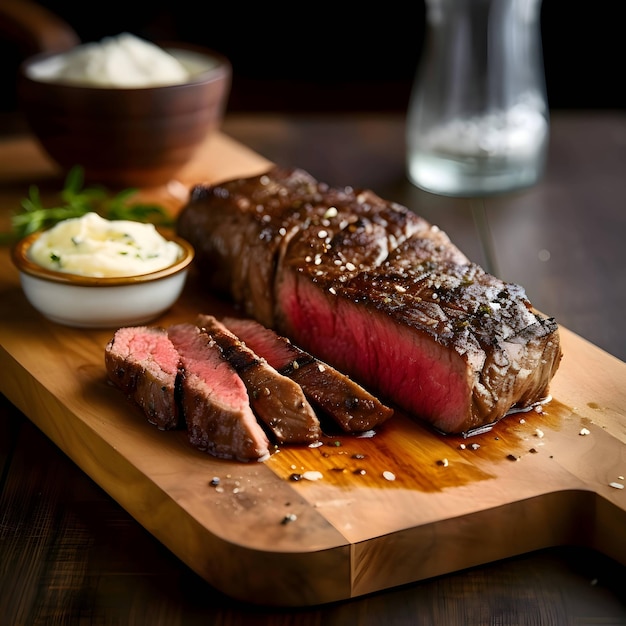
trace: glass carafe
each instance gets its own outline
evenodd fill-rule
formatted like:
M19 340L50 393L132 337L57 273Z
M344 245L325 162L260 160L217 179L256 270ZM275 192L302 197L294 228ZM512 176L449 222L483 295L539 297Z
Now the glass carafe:
M540 24L541 0L426 0L427 18L426 40L410 100L407 118L407 166L410 180L420 188L443 195L476 197L519 189L535 184L543 173L549 137L549 115L546 94Z

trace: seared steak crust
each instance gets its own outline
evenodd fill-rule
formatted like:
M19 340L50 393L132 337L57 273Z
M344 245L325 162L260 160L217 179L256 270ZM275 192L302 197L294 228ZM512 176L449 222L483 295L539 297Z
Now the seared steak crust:
M178 219L178 232L196 247L196 258L206 275L208 284L231 297L248 315L290 339L298 345L445 433L464 433L500 420L512 407L525 408L545 398L561 357L557 323L534 310L522 287L499 280L468 260L449 240L443 232L403 206L384 200L369 190L332 189L301 170L274 168L262 175L211 186L196 186Z

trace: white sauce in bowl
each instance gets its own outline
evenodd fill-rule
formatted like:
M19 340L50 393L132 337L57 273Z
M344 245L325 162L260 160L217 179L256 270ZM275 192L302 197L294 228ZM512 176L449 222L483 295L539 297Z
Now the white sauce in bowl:
M33 262L47 269L84 276L99 277L116 277L141 275L164 269L177 261L183 252L177 243L168 240L161 235L153 224L124 220L107 220L95 213L89 213L81 217L64 220L39 236L30 247L28 255Z
M53 56L29 67L28 74L31 79L40 81L65 83L88 87L117 88L136 88L180 84L188 81L194 71L184 60L153 44L128 33L123 33L114 37L108 37L99 42L82 44L67 52Z

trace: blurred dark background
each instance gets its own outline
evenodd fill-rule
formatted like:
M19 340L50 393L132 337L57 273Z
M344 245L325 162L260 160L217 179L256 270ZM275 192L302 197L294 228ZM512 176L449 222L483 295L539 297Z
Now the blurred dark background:
M154 0L149 3L115 0L100 3L63 0L41 0L39 4L49 9L69 24L84 43L126 31L153 41L180 40L212 48L226 55L232 61L234 73L229 111L322 112L353 111L400 111L406 108L424 37L425 11L423 0L413 3L387 2L349 10L339 3L290 3L283 6L272 3L206 3L189 0ZM579 1L543 0L541 21L548 98L551 109L596 108L625 108L624 65L626 61L625 34L621 15L623 3L618 0ZM14 78L18 64L29 52L4 39L0 43L0 69L4 83L1 108L5 111L15 107Z

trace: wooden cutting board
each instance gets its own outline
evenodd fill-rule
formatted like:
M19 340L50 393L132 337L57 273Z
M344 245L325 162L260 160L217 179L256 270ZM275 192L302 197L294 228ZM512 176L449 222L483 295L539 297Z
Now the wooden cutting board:
M562 328L564 358L552 386L553 399L542 411L509 416L488 433L466 439L436 435L407 417L397 413L373 438L331 437L320 448L281 447L266 462L245 464L217 460L190 447L183 432L162 432L147 424L141 413L105 380L104 349L114 330L76 330L45 321L25 300L7 248L0 248L0 391L19 407L36 425L155 537L211 584L235 598L256 603L291 606L310 605L346 599L546 547L564 544L588 545L626 564L626 490L619 487L626 484L626 364ZM191 183L218 180L260 172L269 162L220 133L208 140L198 157L180 176L181 185L143 192L177 209ZM30 182L60 183L54 168L27 138L0 143L0 221L6 231L9 217ZM192 275L180 300L156 325L193 320L198 312L220 314L230 312L229 305L211 298ZM320 480L291 479L308 471L321 473Z

